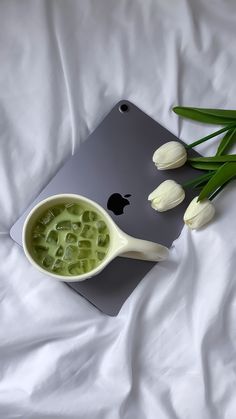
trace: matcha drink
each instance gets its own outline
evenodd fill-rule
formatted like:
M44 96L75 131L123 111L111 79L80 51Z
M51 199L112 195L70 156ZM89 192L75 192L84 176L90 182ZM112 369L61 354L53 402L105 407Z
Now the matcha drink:
M31 232L31 241L32 255L34 259L42 268L59 275L67 276L80 275L88 272L94 269L102 262L108 251L110 238L109 231L105 221L101 214L85 203L74 203L66 202L59 205L54 205L44 212L36 221Z

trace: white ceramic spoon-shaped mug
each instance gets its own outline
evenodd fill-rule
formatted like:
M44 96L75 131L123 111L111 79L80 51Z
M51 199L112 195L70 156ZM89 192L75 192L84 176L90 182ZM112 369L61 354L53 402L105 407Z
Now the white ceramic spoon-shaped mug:
M39 203L31 210L24 223L22 237L24 252L31 264L41 271L61 281L68 282L82 281L96 275L102 271L115 257L120 256L136 259L159 262L167 258L169 252L167 248L157 243L152 242L132 237L121 230L103 208L95 202L83 196L72 194L62 194L49 197ZM31 242L32 240L32 230L36 222L45 211L58 205L68 203L82 204L98 213L105 222L109 230L110 240L107 254L100 264L88 272L78 275L62 275L46 270L38 264L33 255Z

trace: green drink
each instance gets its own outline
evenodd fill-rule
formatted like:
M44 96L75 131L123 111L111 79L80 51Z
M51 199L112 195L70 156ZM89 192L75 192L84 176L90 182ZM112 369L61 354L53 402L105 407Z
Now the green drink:
M46 270L53 273L64 276L73 276L82 275L92 270L101 264L108 251L110 240L109 230L105 221L101 214L84 202L76 203L70 201L50 207L40 216L35 221L31 231L30 246L32 250L32 256L36 263Z

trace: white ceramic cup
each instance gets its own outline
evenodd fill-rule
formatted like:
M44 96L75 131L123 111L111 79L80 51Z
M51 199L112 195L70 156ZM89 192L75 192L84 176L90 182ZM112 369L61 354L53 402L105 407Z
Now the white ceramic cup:
M119 256L150 261L160 261L165 260L168 256L168 249L160 244L132 237L121 230L103 208L95 202L83 196L72 194L61 194L52 196L51 196L40 202L30 211L24 223L22 236L23 248L26 256L33 266L50 276L62 281L67 282L83 281L84 280L100 273L115 257ZM32 255L31 236L33 227L35 223L42 214L46 210L55 205L66 203L83 203L93 209L99 214L99 213L106 223L110 234L110 244L106 256L99 265L89 272L79 275L67 276L54 273L42 268L34 259Z

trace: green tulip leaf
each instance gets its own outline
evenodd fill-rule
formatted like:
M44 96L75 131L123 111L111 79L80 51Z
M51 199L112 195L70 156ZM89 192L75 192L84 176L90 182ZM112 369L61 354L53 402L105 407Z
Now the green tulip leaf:
M194 179L191 180L181 185L184 187L182 188L195 187L203 183L204 182L206 182L213 176L214 172L209 172L209 173L202 175L199 176Z
M201 108L196 108L194 109L198 109L200 112L219 117L222 117L231 119L236 120L236 110L231 110L219 109Z
M223 164L221 163L217 163L199 162L193 162L191 161L189 162L192 167L196 169L203 170L211 170L215 171L219 169L219 167Z
M216 155L217 156L224 154L227 150L228 152L231 146L232 148L232 146L236 140L236 129L232 130L234 131L227 131L227 132L222 139L217 150Z
M206 162L207 163L220 163L231 162L235 162L236 160L236 154L231 154L233 155L226 155L218 156L206 157L190 158L187 160L191 163L194 162L198 163L202 162L202 163Z
M214 192L228 181L234 177L236 176L236 162L227 162L221 166L215 173L204 187L201 192L199 196L198 200L201 201L206 198L209 198Z
M196 188L197 188L204 185L208 183L209 179L213 176L214 172L212 172L208 173L206 176L205 174L205 178L203 175L200 179L199 177L199 181L194 184L193 187Z
M236 122L236 111L234 110L209 109L204 108L184 107L177 106L172 109L177 115L193 120L204 123L210 124L225 125Z
M202 183L192 187L194 188L192 189L200 189L206 185L207 183L207 181L206 181L202 182Z

